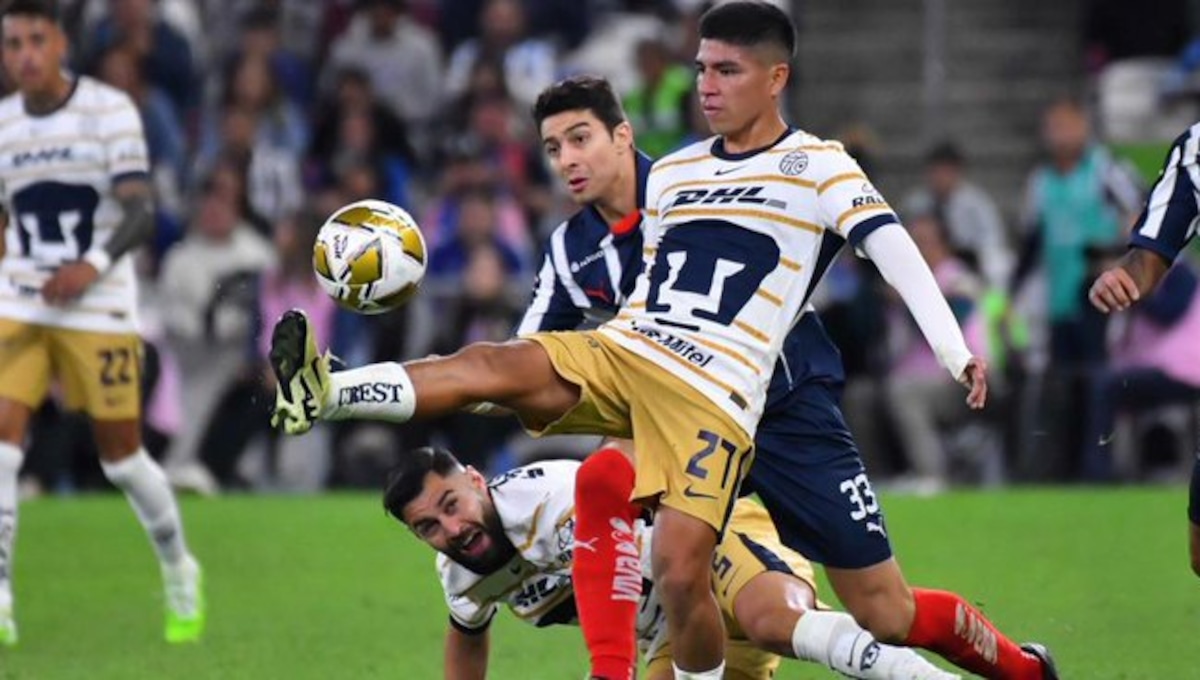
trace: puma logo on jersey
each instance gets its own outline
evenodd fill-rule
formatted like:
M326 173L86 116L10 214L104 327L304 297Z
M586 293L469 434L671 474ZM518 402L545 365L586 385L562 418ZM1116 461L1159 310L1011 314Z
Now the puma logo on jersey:
M762 205L785 210L787 203L783 200L758 196L766 188L761 185L720 187L710 189L695 189L681 190L667 209L692 205L730 204L735 203Z
M13 167L18 168L34 163L45 163L62 160L70 160L72 156L72 151L71 147L56 147L22 152L14 155L13 160Z

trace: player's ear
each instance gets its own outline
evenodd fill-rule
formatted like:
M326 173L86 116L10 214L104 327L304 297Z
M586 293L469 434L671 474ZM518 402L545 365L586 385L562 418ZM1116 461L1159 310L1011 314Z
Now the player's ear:
M487 480L477 469L470 465L467 465L465 469L465 473L468 477L471 486L478 489L484 489L487 485Z
M620 149L632 148L634 141L633 130L631 124L627 121L622 121L614 128L612 133L615 142Z
M773 97L779 96L788 83L790 72L790 65L785 62L781 62L772 66L770 72L770 92Z

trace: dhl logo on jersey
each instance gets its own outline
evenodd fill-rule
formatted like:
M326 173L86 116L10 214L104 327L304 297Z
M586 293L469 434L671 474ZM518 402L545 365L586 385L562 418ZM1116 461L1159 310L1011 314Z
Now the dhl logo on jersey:
M740 186L721 186L709 188L688 189L680 190L667 209L668 213L672 208L696 205L733 204L737 203L744 204L761 205L782 210L787 209L787 202L779 199L759 195L767 188L762 185L744 185Z

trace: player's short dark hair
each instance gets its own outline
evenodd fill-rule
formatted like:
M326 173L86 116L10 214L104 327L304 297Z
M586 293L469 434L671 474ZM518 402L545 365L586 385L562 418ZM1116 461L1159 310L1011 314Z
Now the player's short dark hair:
M451 452L443 448L430 446L410 450L402 455L401 462L389 472L384 493L383 504L386 512L404 523L403 509L422 492L428 473L432 472L443 478L456 471L462 470L463 466Z
M0 19L10 16L40 17L56 23L59 19L56 0L11 0L3 4L3 9L0 9Z
M958 145L950 141L942 141L929 149L925 156L925 164L930 166L935 165L951 165L960 167L966 165L966 160L961 150Z
M530 112L538 129L546 118L561 113L569 111L587 110L594 114L606 127L610 132L626 120L625 112L609 81L602 77L587 75L578 75L561 80L541 91Z
M763 0L736 0L712 7L701 16L699 28L699 38L717 40L742 47L758 47L767 46L779 48L789 60L796 55L796 35L795 26L787 14L774 5Z

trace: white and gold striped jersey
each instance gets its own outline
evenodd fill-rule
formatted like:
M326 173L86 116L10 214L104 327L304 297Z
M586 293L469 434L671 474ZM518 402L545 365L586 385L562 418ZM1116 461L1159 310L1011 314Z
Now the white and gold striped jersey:
M23 97L18 93L0 100L0 198L8 218L4 236L5 251L0 262L0 317L39 324L97 332L136 332L136 282L132 259L124 256L76 302L63 308L44 304L39 290L55 268L65 262L79 259L90 249L105 244L121 218L121 209L113 197L112 186L127 178L145 176L150 166L139 111L125 93L88 77L78 77L65 104L47 114L32 115L25 110Z
M719 138L698 142L659 160L651 170L646 192L644 269L626 307L600 330L630 350L679 376L702 392L753 435L762 412L766 392L783 340L801 315L811 310L808 300L816 284L844 244L857 245L869 232L898 220L857 163L839 143L825 141L801 131L789 130L771 148L742 154L726 153Z
M517 549L517 554L504 566L489 574L478 574L442 555L437 556L438 571L453 625L464 631L479 631L487 627L500 606L505 606L522 621L539 627L577 623L571 568L575 548L574 535L575 518L574 505L575 476L581 463L569 460L556 460L536 463L514 469L489 481L489 492L506 535ZM642 586L649 577L651 530L639 519L633 527L613 527L615 536L625 536L628 550L643 557L638 564L638 573L624 575L624 583L614 583L614 597L618 588L639 601L638 633L643 647L648 649L651 641L661 638L665 620L653 588Z

